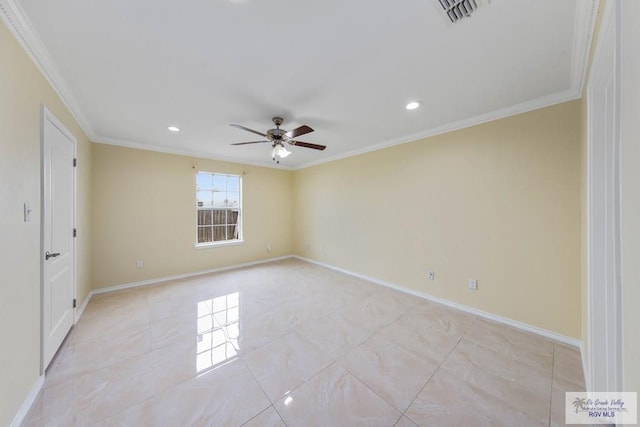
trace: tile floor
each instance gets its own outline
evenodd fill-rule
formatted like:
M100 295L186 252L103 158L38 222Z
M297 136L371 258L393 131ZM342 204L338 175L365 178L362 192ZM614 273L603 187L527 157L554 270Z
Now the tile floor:
M563 391L584 390L579 353L574 348L295 259L95 296L47 371L44 388L25 421L25 426L492 426L552 426L564 424Z

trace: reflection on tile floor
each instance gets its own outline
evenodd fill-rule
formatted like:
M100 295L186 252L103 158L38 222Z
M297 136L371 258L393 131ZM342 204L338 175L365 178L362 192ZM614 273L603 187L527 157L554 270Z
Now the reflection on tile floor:
M44 388L25 421L25 426L464 426L552 426L564 424L563 392L584 390L580 358L577 349L301 261L291 259L267 264L107 294L94 297L48 369Z

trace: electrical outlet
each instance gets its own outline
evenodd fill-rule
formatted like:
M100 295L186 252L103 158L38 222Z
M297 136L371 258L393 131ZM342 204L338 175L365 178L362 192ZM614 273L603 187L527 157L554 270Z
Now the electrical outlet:
M427 274L427 279L430 280L434 280L435 278L435 273L432 271L428 271Z
M468 282L468 288L471 290L477 290L477 288L478 284L476 279L469 279Z
M144 261L140 260L137 260L136 263L136 268L138 269L142 269L144 266Z
M272 247L271 244L267 244L266 247L267 251L270 252L272 251Z

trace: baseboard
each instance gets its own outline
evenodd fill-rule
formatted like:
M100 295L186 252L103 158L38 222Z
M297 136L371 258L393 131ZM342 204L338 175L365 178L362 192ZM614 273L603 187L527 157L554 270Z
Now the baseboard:
M18 412L10 425L12 427L17 427L21 426L28 412L37 398L39 393L43 386L45 381L45 375L43 374L38 378L28 394ZM75 309L75 313L74 324L77 324L88 304L93 294L90 292L79 307Z
M282 257L270 258L256 261L177 275L162 277L92 290L90 294L85 301L87 302L94 295L156 284L168 281L188 278L201 275L248 267L287 259L294 258L362 279L405 293L457 309L483 318L510 326L548 338L581 349L581 341L561 334L508 318L425 293L406 288L390 282L385 281L311 259L296 255L287 255ZM82 311L87 305L83 303Z
M75 316L75 320L74 324L77 324L85 310L93 294L94 293L90 292L89 293L80 306L76 309Z
M577 348L581 348L581 341L561 334L521 322L484 311L425 293L406 288L393 283L384 281L377 278L364 275L331 265L296 255L292 257L336 271L340 272L365 280L411 295L454 308L489 320L507 325L557 341Z
M39 395L39 393L43 386L45 381L45 375L43 374L38 378L29 392L19 410L10 425L10 427L20 427L24 421L26 416Z
M221 272L236 269L243 268L282 260L292 258L293 254L280 257L270 258L252 262L232 265L223 267L182 274L151 279L142 281L134 282L91 290L90 296L139 287L152 285L164 282L189 278L206 274Z

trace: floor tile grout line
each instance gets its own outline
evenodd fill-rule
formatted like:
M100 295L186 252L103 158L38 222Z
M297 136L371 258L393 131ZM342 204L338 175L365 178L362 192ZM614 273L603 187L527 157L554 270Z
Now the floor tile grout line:
M271 406L274 406L274 403L268 395L260 382L257 378L253 371L244 357L240 356L239 357L239 358L247 369L254 380L256 382L267 399L271 404Z
M348 367L339 364L339 366L360 383L381 399L391 407L395 410L400 413L400 417L396 421L394 424L395 425L403 415L403 411L399 410L394 404L390 402L384 397L371 387L355 373L351 371ZM337 360L336 363L340 363Z
M511 403L504 400L500 398L497 398L499 401L517 411L531 418L541 421L540 419L531 414L527 412L522 410ZM458 346L458 345L466 335L471 329L473 325L477 322L474 320L465 333L461 338L454 348ZM553 343L552 361L555 354L555 342L551 342ZM486 392L483 388L470 383L468 384L479 389ZM458 375L452 374L456 377L467 383L469 382L464 379L459 377ZM492 351L496 351L485 346L481 345L485 349ZM514 361L529 366L529 364L516 360ZM551 386L553 389L553 376L551 379ZM552 366L552 373L553 371L553 364ZM489 375L495 375L489 373ZM550 412L550 406L549 409Z
M304 381L299 385L293 388L283 395L278 398L272 405L278 414L285 424L284 418L277 409L276 404L278 402L288 394L293 394L297 390L322 373L327 370L331 368L332 366L337 364L339 368L341 368L347 372L351 373L345 368L340 365L337 359L328 365ZM270 400L268 396L266 397Z
M333 366L337 366L345 371L366 388L401 414L394 424L396 424L405 417L408 410L414 403L417 398L424 390L444 365L451 357L451 355L460 345L463 340L468 339L470 332L474 325L478 325L480 319L476 315L465 330L459 337L448 353L442 360L428 379L412 400L404 411L399 411L396 407L370 387L349 369L341 365L341 360L357 347L366 343L412 311L417 306L413 306L401 311L400 315L392 321L372 330L369 336L362 342L350 347L344 352L342 352L335 357L328 355L327 360L330 360L327 366L308 378L299 385L291 390L291 392L305 385L314 378ZM288 330L282 335L273 339L270 341L250 350L256 350L273 342L291 333L295 333L306 342L311 342L299 333L301 330L312 322L320 320L339 311L355 307L357 304L355 303L350 305L346 304L340 307L334 306L332 310L319 317L310 319ZM276 407L276 403L280 402L282 398L277 399L273 403L262 387L249 367L245 359L238 357L249 372L254 381L258 384L260 388L270 405L266 407L251 419L244 422L246 423L272 407L282 422L286 424ZM97 371L108 368L114 364L121 363L134 358L143 356L165 347L165 344L155 349L150 341L148 350L143 353L124 358L106 366L92 371ZM144 293L144 300L147 308L146 319L147 326L145 330L148 334L151 328L151 303L152 293ZM558 354L558 345L553 339L547 339L553 343L551 378L551 392L553 393L555 371L555 364ZM551 406L553 403L553 395L549 396L549 413L548 422L550 425L552 416L551 411ZM190 376L190 377L176 384L172 384L171 387L175 387L198 376ZM368 299L383 292L382 291L369 294L362 300ZM333 283L335 281L332 277L331 280L321 280L323 284ZM511 344L516 345L515 341L508 340ZM144 401L153 399L156 396L152 396ZM399 345L414 354L411 350ZM316 348L318 347L312 342L310 343ZM412 422L414 422L410 417L406 418ZM485 345L481 348L488 348ZM124 336L132 335L136 332ZM491 351L496 349L489 348ZM457 312L459 310L451 309Z
M418 424L405 413L413 404L417 398L423 391L427 386L433 378L440 370L442 366L446 362L462 340L476 322L478 316L473 316L472 320L467 328L460 336L456 343L444 358L437 368L427 380L423 386L418 392L407 407L402 414L403 416L407 416L414 424Z
M247 354L272 343L277 340L285 336L298 331L298 330L303 328L307 326L312 322L319 320L336 312L336 309L333 310L320 317L311 319L308 320L294 328L290 329L286 329L282 334L275 337L263 343L258 346L248 349L250 350L245 350ZM272 306L271 309L268 313L272 313L278 311Z
M443 361L429 378L425 384L411 401L404 411L399 409L373 389L362 379L348 368L340 364L340 359L343 359L357 347L363 345L367 342L372 339L382 331L410 312L411 309L408 309L390 323L385 325L374 331L372 333L369 337L359 344L350 349L348 352L343 355L338 357L329 365L307 380L299 386L291 390L291 392L300 387L313 378L336 363L347 372L367 388L401 414L396 423L404 416L406 411L435 374L439 369L442 363L447 359L449 355L458 344L466 333L476 321L477 316L473 316L473 320L470 324L467 329L460 337L456 343L452 348ZM405 349L413 354L414 354L411 350Z
M262 386L259 381L255 378L255 376L246 362L242 360L238 360L244 365L247 370L266 398L270 405L263 409L255 415L247 420L243 423L240 425L244 425L250 422L250 421L258 416L270 408L270 407L275 409L274 403L271 400L262 387Z
M287 427L287 424L282 415L278 410L275 405L274 403L272 406L274 410L279 417L283 424Z
M367 383L356 374L349 369L345 367L346 370L377 395L397 410L401 412L401 416L396 422L396 423L404 416L406 411L410 406L438 369L440 365L438 367L434 372L429 378L425 384L418 392L410 402L408 406L403 410L405 411L399 409L385 398L379 394L377 392L367 385ZM365 344L379 334L384 330L390 327L394 323L398 321L405 316L411 312L411 308L409 308L396 319L390 323L381 327L378 331L374 332L371 336L358 345L353 348L346 354L342 356L342 359L347 356L347 354L354 350L355 348ZM412 350L405 347L400 344L397 344L398 346L419 358L424 359L424 357L420 355L415 354ZM457 346L457 342L453 347Z
M546 338L542 338L545 340L550 341L552 345L551 360L551 378L550 382L551 386L551 393L553 393L553 374L555 366L556 341ZM518 408L511 403L507 402L502 399L498 399L502 402L506 404L512 408L529 416L532 418L536 418L534 416ZM551 425L551 412L552 396L550 393L549 398L549 417L548 424ZM524 361L518 359L514 359L514 362L528 366L532 366L532 365ZM491 351L495 351L490 348L480 343L476 343L483 348Z
M255 381L256 381L267 398L275 409L275 404L284 397L284 395L279 397L274 403L264 390L262 386L253 372L244 357L241 357L245 365L251 374ZM291 393L295 390L303 385L322 372L327 369L337 361L333 359L329 364L316 373L312 375L308 378L304 380L301 384L291 389L286 393ZM284 335L283 337L287 335L296 334L297 337L303 340L317 349L318 347L303 337L295 331L293 331ZM332 357L323 352L324 355L331 359ZM250 351L257 350L255 349Z
M150 344L149 350L141 354L135 355L113 362L113 363L100 368L90 370L93 372L97 372L103 369L106 369L116 364L128 361L136 357L140 357L145 355L149 355L154 352L173 345L173 341L178 341L179 338L164 344L154 349L151 341ZM194 379L199 377L201 375L197 373L174 383L169 386L162 389L160 393L156 393L152 396L125 409L125 411L135 406L148 400L153 400L157 395L166 391L172 388L177 387ZM246 363L238 357L237 359L243 364L253 377L253 374ZM150 332L150 313L148 310L147 316L149 320L149 324L146 330ZM138 331L122 337L125 337L140 332ZM148 305L148 295L144 296ZM265 392L265 396L270 403L270 400ZM259 382L256 379L256 383L262 388ZM233 362L232 358L229 362Z
M545 337L538 336L525 331L521 331L517 329L507 325L503 325L480 318L476 316L479 321L487 322L498 325L500 327L505 327L516 332L516 333L529 334L533 336L541 339L548 342L552 345L552 348L555 348L556 341L552 339ZM469 339L469 342L473 343L487 350L494 352L497 350L484 343L476 341ZM528 366L532 368L539 368L531 363L525 360L517 359L513 359L517 362ZM504 337L503 338L508 341L511 346L519 348L522 345L511 341L508 338Z

